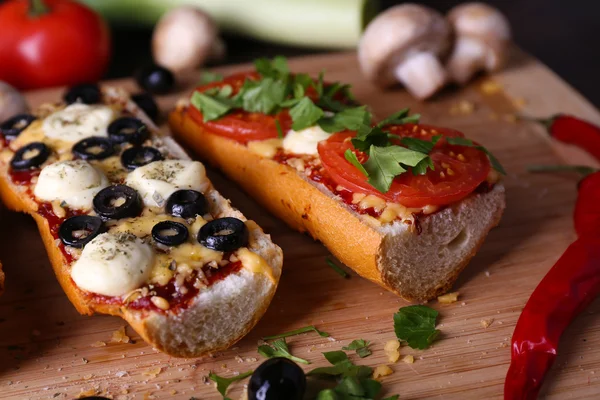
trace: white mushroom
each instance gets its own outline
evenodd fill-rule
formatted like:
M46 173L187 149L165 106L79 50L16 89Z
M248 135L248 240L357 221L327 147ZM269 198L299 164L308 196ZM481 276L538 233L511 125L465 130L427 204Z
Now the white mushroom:
M156 63L167 68L176 73L178 72L196 69L210 59L218 59L223 57L225 53L225 46L223 42L218 36L218 27L211 17L203 11L193 6L181 6L170 11L161 17L153 32L152 44L153 56Z
M7 83L0 80L0 123L1 123L18 114L26 113L29 109L26 100L19 91Z
M454 29L456 38L455 45L447 65L447 70L451 80L463 85L472 78L474 74L481 70L492 71L500 69L505 63L508 53L508 46L511 36L509 23L503 14L498 10L488 5L481 3L466 3L453 8L448 15L448 19Z
M367 27L359 43L358 55L360 64L363 72L367 78L381 86L388 86L400 81L411 94L420 99L428 98L441 88L446 83L446 73L440 58L444 56L450 48L451 34L450 27L442 15L430 8L414 4L404 4L390 8L375 18Z

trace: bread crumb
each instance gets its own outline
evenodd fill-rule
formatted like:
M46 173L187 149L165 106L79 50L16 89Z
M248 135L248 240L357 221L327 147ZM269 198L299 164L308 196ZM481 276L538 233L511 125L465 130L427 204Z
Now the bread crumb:
M124 377L128 375L128 372L126 371L119 371L114 375L119 378L120 378Z
M94 376L91 374L87 374L83 376L84 381L85 380L88 380L92 378Z
M130 343L130 338L126 333L126 326L124 326L115 331L112 334L111 343Z
M405 363L409 364L413 364L414 362L414 356L412 355L407 355L403 357L402 361Z
M393 373L393 371L389 366L385 365L380 365L375 368L373 372L373 379L377 379L381 377L387 376Z
M480 321L481 326L484 328L488 328L494 321L494 320L492 317L491 319L484 320L486 319Z
M83 365L84 364L88 364L89 362L89 360L85 358L82 358Z
M398 340L393 339L386 342L384 346L384 351L387 356L390 363L394 363L397 362L400 357L400 351L399 353L400 344Z
M450 110L450 114L453 115L469 115L473 113L475 109L475 105L473 102L466 100L462 100L457 103L451 106Z
M78 398L82 398L96 395L97 393L96 389L92 388L86 390L82 389L78 396Z
M437 297L438 302L442 303L443 304L450 304L456 302L460 293L458 292L451 292L453 293L448 293Z
M157 367L148 370L144 372L143 373L144 376L148 376L152 378L156 378L161 372L162 371L162 367Z
M97 341L95 342L90 346L96 348L102 347L105 347L107 345L106 342L102 341Z
M499 92L503 89L501 85L495 81L489 79L485 81L480 85L480 89L484 94L489 95L495 94Z
M490 277L490 275L491 275L489 271L485 271L485 275L486 277Z

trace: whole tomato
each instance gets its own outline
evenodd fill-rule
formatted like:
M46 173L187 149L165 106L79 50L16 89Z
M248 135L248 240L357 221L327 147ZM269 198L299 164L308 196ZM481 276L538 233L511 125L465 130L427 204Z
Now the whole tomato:
M12 0L0 4L0 80L4 80L21 89L27 89L90 82L99 80L107 68L110 56L110 35L107 25L99 15L82 4L68 0Z

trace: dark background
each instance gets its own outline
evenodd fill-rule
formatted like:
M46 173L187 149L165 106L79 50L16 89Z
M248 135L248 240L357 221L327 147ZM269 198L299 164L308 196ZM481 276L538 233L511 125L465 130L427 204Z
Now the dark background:
M515 42L522 48L542 61L593 102L596 106L600 105L600 58L598 52L600 48L600 0L487 0L486 3L496 6L505 13L511 23ZM150 49L151 30L114 29L113 33L114 55L108 77L130 76L136 67L151 60ZM291 56L318 53L316 49L304 49L285 47L238 37L225 37L228 48L228 54L224 63L246 62L260 56L269 56L280 54ZM462 2L453 0L414 0L444 12L453 6ZM386 8L403 2L399 1L381 0L382 8Z

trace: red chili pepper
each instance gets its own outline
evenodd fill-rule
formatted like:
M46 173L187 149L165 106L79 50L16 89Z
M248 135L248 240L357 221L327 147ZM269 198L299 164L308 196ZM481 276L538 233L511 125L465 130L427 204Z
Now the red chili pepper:
M580 183L579 192L574 215L575 225L579 238L568 247L566 251L537 286L527 303L517 323L512 339L511 363L506 377L504 394L505 400L536 399L546 373L552 365L556 357L558 344L561 335L575 317L600 294L600 206L600 171L589 175Z
M600 161L600 127L588 122L567 114L558 114L547 119L535 119L535 121L545 125L550 135L554 138L562 142L578 146L592 155Z

